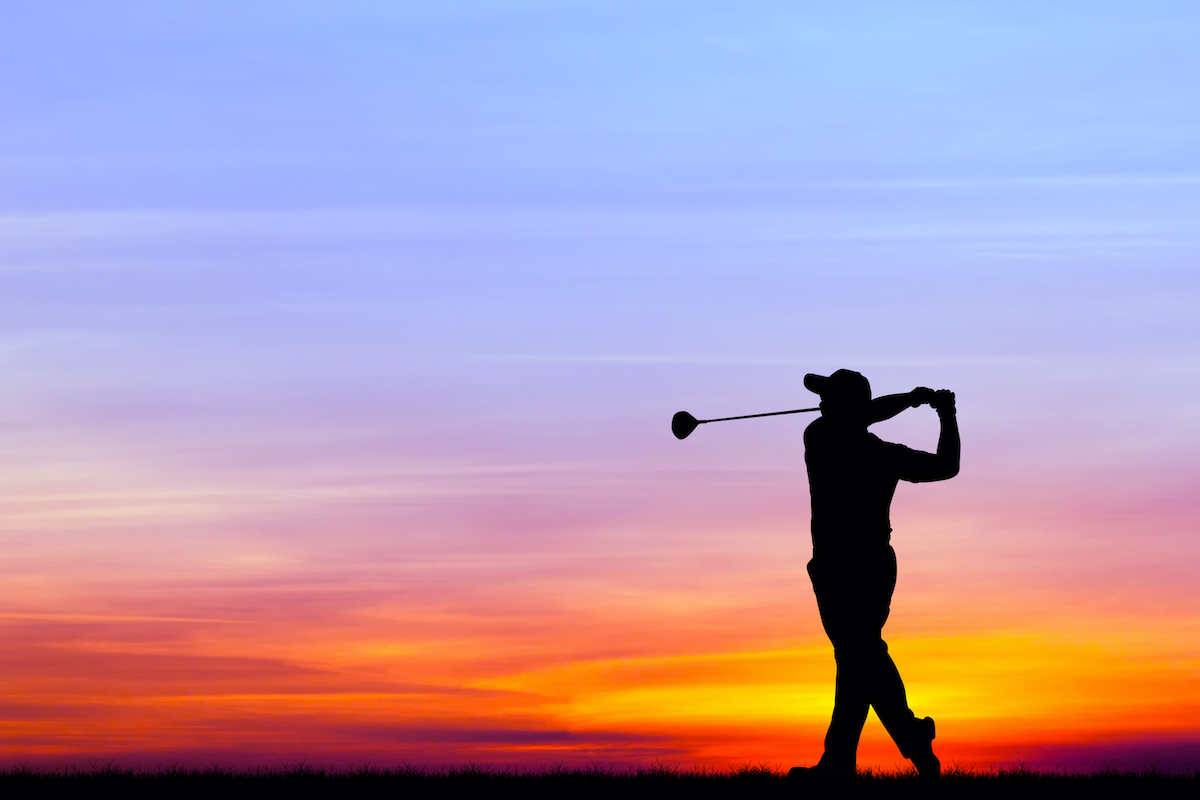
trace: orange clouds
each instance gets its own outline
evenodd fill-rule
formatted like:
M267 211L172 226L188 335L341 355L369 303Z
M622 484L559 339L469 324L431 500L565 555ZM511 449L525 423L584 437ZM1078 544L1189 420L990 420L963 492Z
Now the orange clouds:
M832 703L834 665L803 568L809 554L802 475L792 440L781 443L772 469L746 469L714 434L682 453L663 427L664 448L648 445L639 462L460 463L398 470L389 455L365 451L239 471L173 463L157 471L144 464L45 476L37 486L15 469L5 476L3 606L0 610L0 747L14 759L217 760L247 764L286 760L541 763L553 760L725 764L761 760L784 766L816 760ZM942 758L984 765L1048 753L1072 763L1135 738L1191 742L1200 716L1196 611L1188 568L1191 504L1164 479L1159 492L1111 481L1047 483L968 472L943 487L900 487L893 516L901 572L887 636L917 711L937 718ZM892 766L900 756L874 721L864 735L861 763Z
M763 760L785 766L815 760L831 706L833 666L828 644L815 637L807 646L752 651L723 648L696 640L680 655L579 657L580 641L563 627L539 637L509 626L498 637L481 636L478 620L441 615L438 640L386 636L387 625L375 611L334 635L332 627L277 626L247 621L235 625L213 620L15 617L3 619L4 748L14 755L62 760L104 754L120 758L219 757L241 763L286 758L451 761L472 758L498 762L604 758L621 761L657 758L714 765ZM1078 632L1003 632L890 638L892 652L905 674L914 710L937 718L942 758L984 765L1066 745L1078 747L1144 732L1188 738L1200 713L1200 683L1193 627L1184 623L1150 638L1111 629L1104 638ZM890 766L901 759L875 723L865 734L861 762ZM504 636L516 652L504 657Z

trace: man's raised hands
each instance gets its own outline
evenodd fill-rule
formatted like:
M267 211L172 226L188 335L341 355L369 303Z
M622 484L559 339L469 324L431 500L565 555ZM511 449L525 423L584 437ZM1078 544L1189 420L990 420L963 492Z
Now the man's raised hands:
M930 406L940 413L944 411L951 412L955 412L955 393L945 389L934 392L934 399L930 401Z
M955 407L955 396L953 392L948 390L935 390L925 387L917 387L909 393L911 406L916 407L923 404L928 404L934 409L939 411L944 410L954 411Z
M911 406L915 408L923 404L932 404L936 394L932 389L925 387L917 387L909 393Z

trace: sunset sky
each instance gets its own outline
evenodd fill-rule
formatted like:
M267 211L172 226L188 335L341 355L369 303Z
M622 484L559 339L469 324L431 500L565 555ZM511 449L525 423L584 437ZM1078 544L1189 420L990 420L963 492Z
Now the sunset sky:
M961 474L951 482L900 486L892 514L900 576L886 635L918 715L935 717L943 763L1200 767L1200 5L1188 2L668 2L664 0L37 2L7 3L0 38L0 764L310 763L795 765L815 762L832 705L834 666L804 567L811 554L802 433L812 414L705 426L681 443L668 430L674 411L721 417L816 405L803 374L859 369L880 395L925 386L955 390L964 445ZM874 427L883 438L933 450L938 418L926 406ZM858 760L891 769L903 760L872 714Z

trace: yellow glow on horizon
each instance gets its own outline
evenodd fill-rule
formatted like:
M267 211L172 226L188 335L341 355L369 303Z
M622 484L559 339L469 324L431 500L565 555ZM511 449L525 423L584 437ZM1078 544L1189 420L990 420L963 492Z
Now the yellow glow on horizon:
M1200 681L1195 660L1178 660L1165 672L1161 657L1118 655L1095 643L1037 634L996 634L892 640L890 649L906 681L911 706L918 714L935 716L943 733L968 728L976 735L1010 735L1021 730L1053 733L1109 730L1115 726L1148 727L1158 730L1185 730L1194 726L1200 704ZM617 725L657 729L691 725L806 726L826 723L832 706L834 663L828 646L766 652L604 660L573 663L475 682L473 686L530 693L541 698L538 708L588 730Z

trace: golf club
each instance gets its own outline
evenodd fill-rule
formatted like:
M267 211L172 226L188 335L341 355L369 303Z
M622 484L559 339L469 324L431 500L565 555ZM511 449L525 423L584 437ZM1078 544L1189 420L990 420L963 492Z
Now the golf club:
M677 412L672 419L671 428L674 435L681 440L690 435L698 425L714 422L800 413L820 410L819 407L783 411L703 420L697 419L686 411Z

